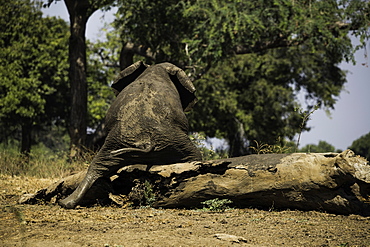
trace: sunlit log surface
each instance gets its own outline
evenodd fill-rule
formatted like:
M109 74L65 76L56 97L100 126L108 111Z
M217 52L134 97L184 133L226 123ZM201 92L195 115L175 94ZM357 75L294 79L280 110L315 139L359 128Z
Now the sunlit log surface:
M307 154L303 153L285 154L270 154L254 155L210 161L150 166L138 164L124 167L109 179L100 179L89 192L82 205L113 203L121 205L129 201L137 205L149 203L154 207L173 208L187 208L202 207L201 202L216 198L222 199L226 198L233 201L233 207L259 207L269 209L284 209L315 210L339 214L351 214L370 215L370 166L367 160L354 154L350 149L340 153L333 153ZM34 194L23 195L19 203L36 203L41 200L54 202L69 195L77 186L84 176L85 171L65 178ZM152 201L148 202L149 193Z

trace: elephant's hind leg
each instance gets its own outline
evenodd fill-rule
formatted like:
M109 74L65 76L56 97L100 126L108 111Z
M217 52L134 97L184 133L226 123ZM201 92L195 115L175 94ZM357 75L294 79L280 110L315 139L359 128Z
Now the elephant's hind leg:
M102 177L108 177L115 172L125 164L124 160L113 156L105 150L107 149L103 147L95 157L88 169L87 173L82 181L73 193L66 198L58 202L60 206L68 209L72 209L76 207L81 201L84 197L88 191L96 181L98 179Z
M86 175L82 182L80 184L73 193L66 198L58 202L59 205L67 209L71 209L75 208L86 194L93 184L93 183L98 179L90 175Z

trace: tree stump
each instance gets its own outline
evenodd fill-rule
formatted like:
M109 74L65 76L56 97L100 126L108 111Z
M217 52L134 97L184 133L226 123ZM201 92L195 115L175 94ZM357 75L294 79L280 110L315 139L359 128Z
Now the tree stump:
M316 210L339 214L357 214L370 216L370 166L367 160L354 154L350 149L340 153L319 153L306 154L302 153L286 154L273 154L251 155L233 158L209 161L164 165L147 166L138 164L124 167L108 180L104 179L99 180L89 192L82 205L90 205L97 202L122 204L122 199L130 201L138 205L147 203L154 207L173 208L190 208L201 207L201 202L215 198L232 200L234 207L255 207L281 209ZM75 189L82 179L85 172L66 177L33 195L25 195L20 199L20 203L34 203L40 200L58 200L67 196Z

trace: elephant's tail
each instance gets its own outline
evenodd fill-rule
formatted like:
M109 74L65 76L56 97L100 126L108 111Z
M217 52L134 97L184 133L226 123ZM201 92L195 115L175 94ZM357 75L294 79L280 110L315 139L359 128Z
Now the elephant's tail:
M136 148L124 148L112 151L109 153L113 156L116 156L128 153L132 154L133 153L148 153L154 150L154 146L148 146L148 147L144 149Z

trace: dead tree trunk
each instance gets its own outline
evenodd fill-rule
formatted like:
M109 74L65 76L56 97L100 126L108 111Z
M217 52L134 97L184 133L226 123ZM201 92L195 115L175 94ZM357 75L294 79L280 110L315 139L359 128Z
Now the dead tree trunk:
M85 204L93 203L98 199L113 202L120 204L120 199L125 198L139 204L146 200L148 202L148 189L155 200L150 204L154 207L165 207L169 208L180 207L190 208L201 207L201 202L215 198L232 200L235 207L287 208L305 210L317 210L340 214L353 214L370 215L370 166L366 159L354 155L353 151L347 150L342 153L310 154L297 153L293 154L276 154L254 155L211 161L152 166L140 165L127 166L121 169L118 174L105 181L101 180L90 192ZM39 199L49 200L55 196L57 200L68 195L80 182L84 174L78 174L73 177L68 177L33 195L24 196L21 202L35 202Z

